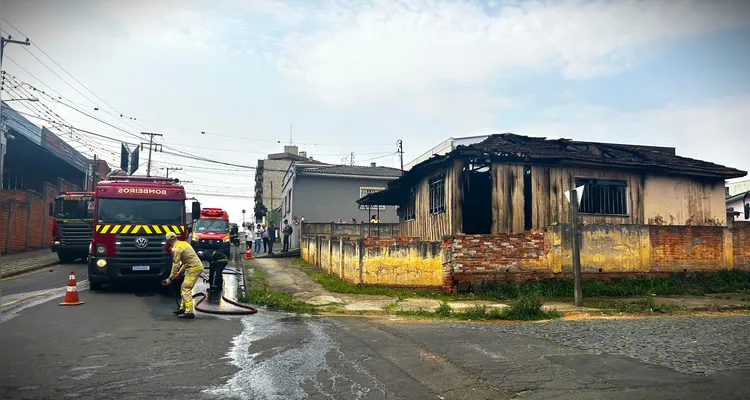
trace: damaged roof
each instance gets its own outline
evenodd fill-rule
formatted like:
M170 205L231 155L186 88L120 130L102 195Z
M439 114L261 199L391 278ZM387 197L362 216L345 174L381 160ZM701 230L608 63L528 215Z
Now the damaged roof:
M300 173L321 174L332 175L372 177L397 178L401 176L401 170L395 168L379 166L337 165L324 165L326 166L302 167L297 170Z
M389 183L387 190L368 195L359 200L359 204L382 205L390 205L397 204L403 194L403 189L437 166L454 159L480 158L488 161L552 165L556 164L631 169L667 173L679 175L727 179L742 177L748 172L709 162L676 155L676 148L594 142L574 141L570 139L549 139L542 137L532 137L508 133L491 135L484 141L466 146L459 146L449 154L435 156L418 164L404 174L402 178Z
M593 142L573 141L569 139L549 139L541 137L531 137L507 133L493 135L482 142L468 146L461 146L455 150L459 155L463 153L467 155L479 151L491 157L516 157L528 162L555 163L566 161L572 163L593 163L602 166L624 167L668 172L683 175L714 177L727 179L745 176L747 172L709 162L676 155L674 148Z

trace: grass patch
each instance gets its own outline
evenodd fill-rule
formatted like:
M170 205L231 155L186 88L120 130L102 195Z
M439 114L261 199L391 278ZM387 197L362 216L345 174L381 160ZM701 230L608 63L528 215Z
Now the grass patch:
M555 310L549 311L542 309L543 302L541 298L538 294L521 296L518 300L509 307L501 309L493 307L488 309L485 305L476 305L463 311L453 310L446 302L442 302L438 308L433 312L423 310L409 311L400 311L396 313L397 315L427 318L482 321L491 320L526 320L524 321L555 319L563 315Z
M621 313L657 313L678 314L690 312L691 311L677 304L665 302L657 302L655 298L651 296L644 296L643 298L631 301L609 301L588 305L590 307L606 310L610 310Z
M614 297L664 295L701 295L713 293L746 292L750 290L750 271L732 270L722 270L714 273L708 273L698 272L689 274L679 273L667 278L638 277L632 278L615 278L610 281L588 280L583 281L583 297ZM526 294L537 293L546 298L572 297L573 293L573 280L548 279L550 280L526 281L521 283L509 282L502 282L487 284L484 295L494 299L511 299Z
M293 296L287 293L270 289L267 282L268 273L265 271L258 269L247 276L247 296L241 293L238 297L239 302L261 305L273 310L298 313L315 313L315 307L311 305L293 298Z

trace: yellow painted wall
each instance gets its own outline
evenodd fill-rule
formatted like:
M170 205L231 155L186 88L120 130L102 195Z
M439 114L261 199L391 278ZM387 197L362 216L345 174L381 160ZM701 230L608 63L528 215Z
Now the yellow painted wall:
M319 250L320 258L320 268L327 273L331 274L330 246L330 239L322 237L319 240L320 246Z
M726 226L726 204L723 180L717 180L701 182L692 178L671 176L653 175L646 175L644 189L644 209L646 224L655 225L719 225Z
M302 237L301 241L300 250L300 257L307 262L310 262L310 259L308 249L308 242L309 238L307 237Z
M428 250L425 255L416 245L406 245L404 246L391 246L365 249L362 262L362 269L363 283L393 286L430 286L434 287L442 285L442 271L441 254L439 250L434 254Z
M617 225L598 224L582 226L581 243L581 267L583 272L649 272L651 267L650 258L651 252L648 227L640 225ZM569 224L553 226L550 230L551 251L548 255L551 273L572 272L572 236Z
M341 277L341 264L343 259L341 256L341 239L334 239L331 243L332 250L331 253L331 274L338 277Z
M358 243L355 241L345 241L343 251L343 274L340 278L353 283L360 283L360 277L359 254Z

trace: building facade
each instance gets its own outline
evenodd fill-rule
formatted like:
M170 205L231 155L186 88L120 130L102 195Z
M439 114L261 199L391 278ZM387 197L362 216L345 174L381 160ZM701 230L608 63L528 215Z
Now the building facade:
M640 146L535 138L511 134L493 135L478 144L459 147L446 155L434 157L415 166L400 179L391 183L387 190L371 195L358 202L364 205L400 205L401 235L420 237L426 240L440 240L445 236L460 234L513 234L570 222L571 211L565 192L584 185L584 190L579 211L584 224L675 225L698 226L726 226L725 179L745 176L746 172L707 162L677 156L674 148Z
M256 183L255 188L255 202L256 208L260 203L265 207L268 213L266 216L260 219L256 219L256 223L267 223L274 210L278 210L281 206L283 181L285 173L294 162L303 162L323 164L307 156L305 151L300 152L297 146L284 146L284 151L280 153L269 154L266 159L259 159L257 165L255 179Z
M369 222L371 216L375 215L381 223L390 223L399 222L395 206L360 206L355 201L368 194L383 190L387 187L388 182L395 180L401 175L401 170L394 168L373 165L369 166L343 165L318 165L294 162L286 173L283 180L282 221L287 220L294 224L295 231L291 247L299 247L299 221L336 223L342 220L348 224L354 219L358 222Z

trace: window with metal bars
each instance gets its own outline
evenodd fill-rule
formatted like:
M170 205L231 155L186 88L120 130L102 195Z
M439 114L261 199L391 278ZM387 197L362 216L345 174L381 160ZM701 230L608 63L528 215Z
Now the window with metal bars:
M414 188L410 189L406 204L401 211L403 217L405 221L415 220L416 214L416 192Z
M609 215L620 215L624 216L628 215L627 204L627 181L598 179L575 179L576 186L585 185L579 208L579 213Z
M428 180L429 192L429 210L430 214L437 214L445 211L445 174L440 174Z

